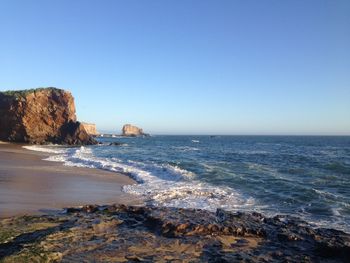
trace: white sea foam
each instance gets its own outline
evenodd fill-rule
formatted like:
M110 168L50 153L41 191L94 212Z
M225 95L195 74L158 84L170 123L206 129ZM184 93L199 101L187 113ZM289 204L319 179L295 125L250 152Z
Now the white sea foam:
M146 182L142 184L124 186L124 190L129 193L135 194L141 196L155 205L189 208L197 208L206 209L214 212L218 207L229 210L240 210L251 209L255 203L253 198L246 199L236 192L224 187L216 187L205 183L201 183L197 181L189 182L178 182L174 183L166 181L154 183L152 182Z
M175 151L188 152L195 151L199 151L199 149L195 147L183 146L174 146L170 148L177 150Z
M253 210L263 212L267 215L272 216L278 214L278 211L266 205L257 204L253 198L247 198L230 187L222 186L217 186L198 180L195 174L177 165L168 163L160 164L152 162L147 163L133 160L122 160L116 157L110 158L103 158L95 156L91 147L67 148L56 146L25 146L26 149L51 153L52 155L44 160L51 161L61 162L65 165L69 166L95 168L116 172L125 173L136 180L138 184L124 186L123 190L128 193L140 196L148 203L159 206L164 206L190 208L199 208L214 211L218 208L234 211L251 211ZM348 227L343 216L343 208L346 209L349 205L342 202L340 207L335 206L332 210L333 215L332 220L315 219L303 208L298 215L310 223L317 227L327 227L332 226L338 229L347 231ZM316 189L312 189L321 196L333 199L339 197L332 193ZM256 169L268 172L265 168L249 162L249 169ZM202 164L206 170L222 169L221 166Z
M253 198L245 198L240 194L229 187L221 186L216 186L196 180L195 174L176 165L168 164L145 163L132 160L123 161L117 158L102 158L94 156L90 147L70 148L46 147L28 146L27 149L46 152L56 154L44 159L50 161L64 162L63 165L79 167L97 168L117 172L126 173L140 184L128 185L123 187L123 190L128 193L138 195L148 202L156 205L177 207L190 208L199 208L214 211L219 207L229 210L242 210L254 208L255 202Z
M341 208L339 208L333 207L332 209L331 207L332 214L335 216L341 216L341 212L340 214Z
M65 148L60 148L56 146L45 146L31 145L29 146L23 146L23 148L34 151L44 152L48 153L52 153L59 154L67 152Z
M311 189L314 191L318 194L323 197L334 199L341 199L341 196L327 191L320 190L313 188Z
M332 228L336 229L349 233L349 225L344 221L344 217L342 217L338 215L334 216L332 218L324 219L314 219L310 217L305 217L301 216L301 218L308 222L310 225L316 228ZM338 212L335 212L336 215Z

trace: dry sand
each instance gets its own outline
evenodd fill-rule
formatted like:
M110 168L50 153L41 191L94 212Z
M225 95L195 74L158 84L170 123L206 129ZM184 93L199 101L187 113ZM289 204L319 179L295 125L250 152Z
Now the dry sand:
M0 143L0 217L5 217L17 215L46 213L70 206L77 206L87 204L110 204L114 203L133 204L137 204L142 203L137 198L122 192L122 186L136 182L124 175L96 169L68 167L56 162L50 162L42 160L48 156L47 154L23 149L21 145Z

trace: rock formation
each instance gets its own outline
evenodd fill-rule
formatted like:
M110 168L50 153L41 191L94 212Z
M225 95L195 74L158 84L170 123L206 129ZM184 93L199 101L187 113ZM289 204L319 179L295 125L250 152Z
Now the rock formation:
M122 135L125 136L129 136L133 137L140 136L147 136L149 135L145 133L144 134L143 129L137 127L129 124L125 124L122 129Z
M82 144L95 144L96 142L86 131L81 123L76 121L74 99L70 92L54 88L41 88L32 90L14 91L0 92L0 140L38 144L52 143L81 145Z
M100 134L97 131L96 126L95 124L82 122L82 124L84 127L87 133L92 136L97 136Z
M324 262L349 262L350 254L350 235L341 231L321 228L315 229L303 221L295 217L285 216L266 217L256 212L248 213L234 213L218 209L216 213L203 210L162 207L144 207L116 205L102 206L88 205L81 208L66 208L67 212L44 216L29 216L4 219L0 220L0 262L7 262L191 262Z

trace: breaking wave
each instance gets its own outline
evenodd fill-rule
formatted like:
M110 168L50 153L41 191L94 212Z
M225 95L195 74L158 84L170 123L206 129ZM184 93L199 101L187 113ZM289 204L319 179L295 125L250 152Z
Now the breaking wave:
M96 168L126 174L139 183L137 184L124 186L123 190L128 193L142 197L148 203L159 206L164 206L188 208L198 208L213 211L220 207L229 210L245 210L254 208L255 202L253 198L246 198L241 194L228 187L219 187L197 180L194 173L175 165L167 163L159 164L152 162L147 163L131 160L124 161L115 157L109 158L103 158L94 156L92 148L82 146L79 148L61 148L53 146L24 146L26 149L54 154L43 160L61 162L66 166Z
M159 136L146 138L99 138L101 145L82 147L42 146L25 146L26 149L46 152L45 158L49 161L58 161L69 166L96 168L127 174L139 183L125 186L124 191L141 197L148 203L155 205L215 210L216 209L258 211L270 216L278 214L288 214L293 215L319 226L336 228L350 232L350 183L349 178L350 170L350 137L233 136L222 136L215 139L211 136Z

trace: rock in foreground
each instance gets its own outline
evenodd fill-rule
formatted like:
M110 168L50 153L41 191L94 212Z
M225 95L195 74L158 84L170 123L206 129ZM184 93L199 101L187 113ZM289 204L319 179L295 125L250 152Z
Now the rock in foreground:
M0 140L38 144L52 143L65 144L74 144L78 145L85 144L95 144L96 142L85 130L82 124L76 121L74 99L70 92L54 88L43 88L31 90L15 91L0 92Z
M145 207L129 207L121 205L109 206L95 206L91 205L80 208L73 208L67 209L67 213L54 216L39 216L5 219L0 221L0 261L7 262L21 262L25 261L36 262L58 261L69 262L204 262L346 262L350 257L350 235L343 232L329 229L313 229L304 222L296 218L281 216L270 218L265 217L257 213L247 214L226 212L220 209L215 213L201 210Z
M142 129L137 127L129 124L125 124L122 129L122 135L125 136L135 137L140 136L150 136L142 131L144 130Z

